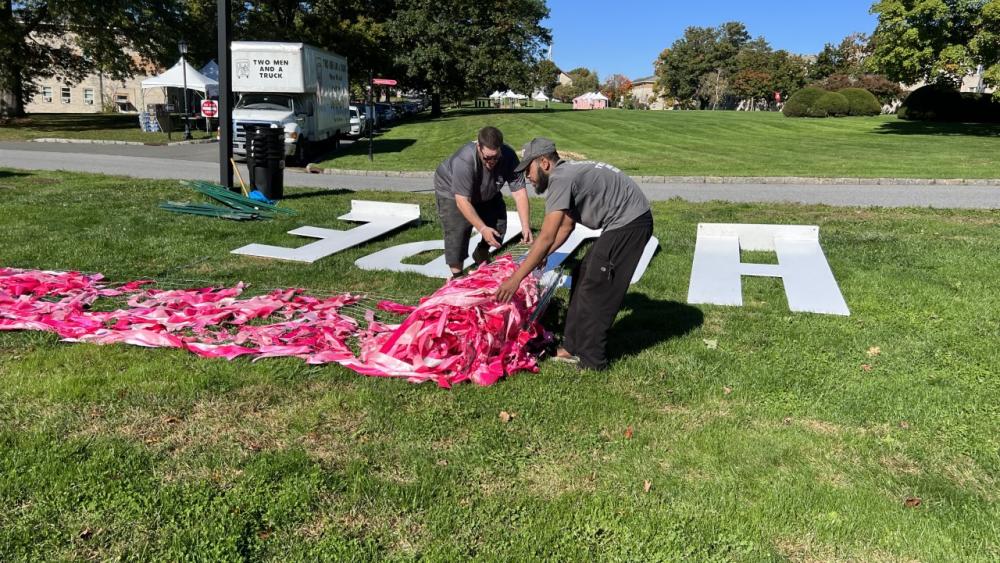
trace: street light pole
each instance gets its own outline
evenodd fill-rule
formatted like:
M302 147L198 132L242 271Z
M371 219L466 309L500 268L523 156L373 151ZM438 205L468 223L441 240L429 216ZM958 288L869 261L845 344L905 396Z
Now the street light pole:
M191 140L192 136L191 136L189 120L188 95L186 81L186 68L187 64L186 59L187 50L188 46L185 40L181 40L178 45L181 56L182 68L184 100L184 140Z

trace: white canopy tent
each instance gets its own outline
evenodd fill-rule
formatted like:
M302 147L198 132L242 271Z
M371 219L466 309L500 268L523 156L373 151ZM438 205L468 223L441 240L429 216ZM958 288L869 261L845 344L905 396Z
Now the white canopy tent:
M143 91L154 88L185 88L185 82L187 89L202 93L203 98L208 96L210 91L216 91L219 83L193 68L182 58L172 67L160 75L142 81L141 86ZM145 107L143 95L143 107Z
M545 93L540 90L533 94L532 99L536 101L549 101L550 99L549 97L544 94Z

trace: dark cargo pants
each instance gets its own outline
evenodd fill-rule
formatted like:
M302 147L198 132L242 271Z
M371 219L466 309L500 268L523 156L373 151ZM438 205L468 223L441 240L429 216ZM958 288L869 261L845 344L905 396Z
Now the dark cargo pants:
M604 232L594 243L591 249L573 272L571 294L564 335L563 347L570 353L581 358L581 366L590 369L605 369L607 365L606 349L607 333L616 317L645 247L653 233L653 221L651 213L647 212L624 227Z

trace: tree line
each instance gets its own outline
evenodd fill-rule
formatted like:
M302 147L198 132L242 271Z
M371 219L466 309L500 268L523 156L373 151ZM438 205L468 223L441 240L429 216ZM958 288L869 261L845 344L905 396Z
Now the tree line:
M956 89L965 77L978 71L985 86L1000 86L1000 0L879 0L872 5L870 12L878 16L878 23L871 35L857 33L847 36L838 44L826 44L819 54L807 57L773 49L763 37L752 38L743 23L727 22L716 27L687 27L682 36L661 53L655 63L656 91L667 103L684 108L709 109L741 107L750 108L772 107L806 85L819 86L828 90L857 87L869 90L884 104L901 96L900 83L912 85L924 82ZM1000 100L999 91L993 97Z
M361 96L369 73L398 79L403 87L431 95L433 112L439 113L441 99L462 100L496 90L543 91L565 101L589 91L602 91L614 104L627 103L631 82L617 73L600 84L597 72L583 67L568 71L572 84L558 84L559 68L542 57L542 49L551 42L551 31L540 24L549 12L544 0L248 0L233 2L234 40L303 41L347 56L354 96ZM744 24L730 21L715 27L690 27L655 60L656 93L671 105L693 108L768 108L811 83L831 90L851 86L866 88L885 103L900 94L898 84L925 81L953 86L979 67L985 86L1000 86L1000 0L879 0L870 8L879 21L871 35L853 34L809 57L773 49L764 37L752 38ZM114 81L172 64L178 59L177 44L182 38L190 45L189 59L203 62L216 57L216 0L102 0L96 3L44 0L0 0L0 106L9 113L22 114L25 101L37 93L39 80L55 77L72 84L97 71Z
M289 41L310 43L348 57L353 93L360 94L369 74L397 78L404 87L430 94L433 112L440 112L440 99L458 99L494 89L529 90L555 78L541 63L543 47L551 42L551 31L540 24L549 13L544 0L359 0L247 0L233 3L233 40ZM112 80L122 80L156 67L168 67L178 60L177 42L183 38L189 45L189 60L205 62L216 57L216 0L102 0L98 2L63 2L52 0L0 0L0 86L8 113L22 115L25 101L37 93L39 80L56 77L72 84L97 71Z

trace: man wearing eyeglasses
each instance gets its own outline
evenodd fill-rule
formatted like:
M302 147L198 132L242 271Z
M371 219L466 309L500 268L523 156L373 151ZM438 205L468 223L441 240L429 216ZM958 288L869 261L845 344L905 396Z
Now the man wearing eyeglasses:
M513 196L522 227L523 242L530 244L533 238L530 227L529 204L524 176L515 170L519 164L515 151L503 142L503 134L496 128L488 125L479 131L477 140L464 145L438 167L433 177L438 211L443 226L445 247L445 258L453 276L460 275L467 257L470 237L473 228L483 236L482 240L473 251L473 260L478 266L489 259L490 247L500 247L506 230L506 205L500 190L507 183Z

